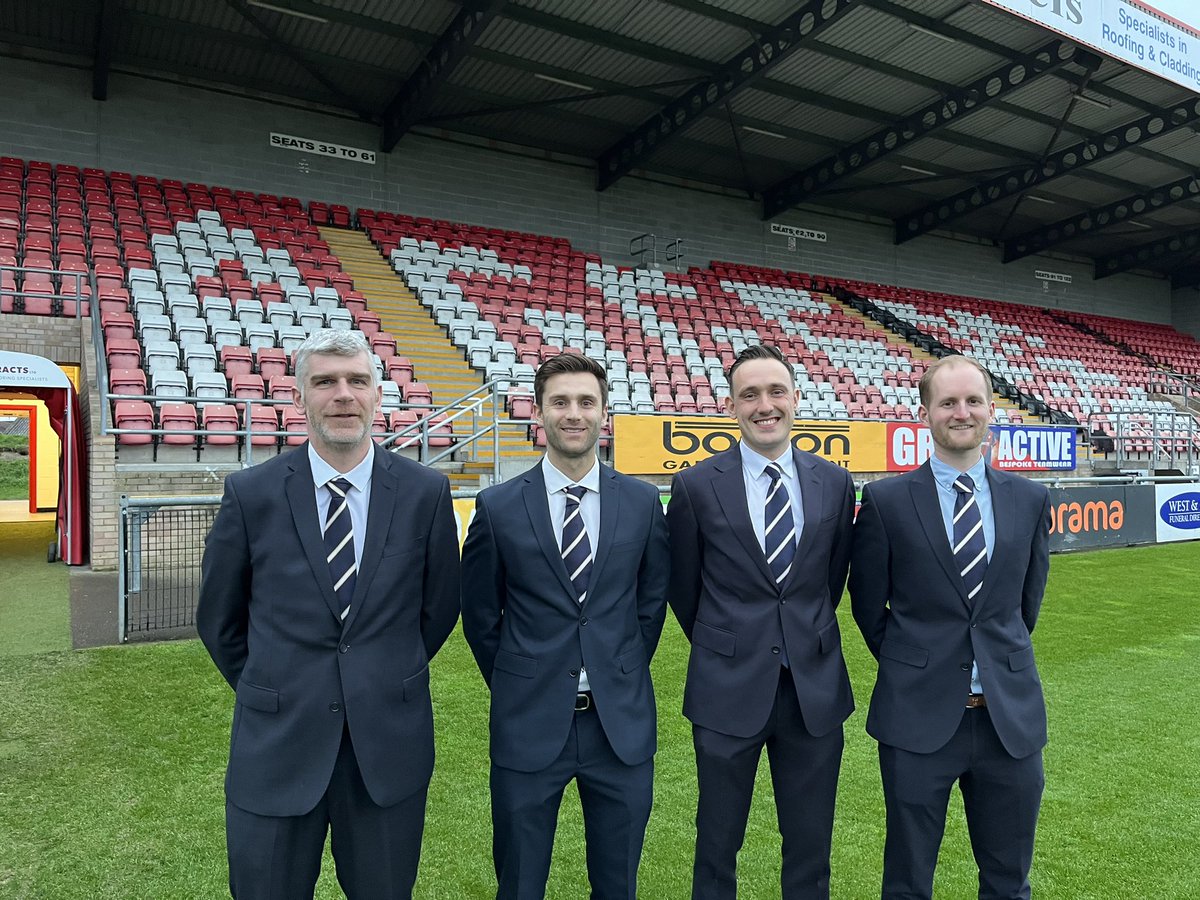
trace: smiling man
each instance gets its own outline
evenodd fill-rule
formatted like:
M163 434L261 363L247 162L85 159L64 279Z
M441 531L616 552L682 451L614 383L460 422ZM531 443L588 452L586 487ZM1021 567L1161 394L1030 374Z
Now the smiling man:
M842 724L854 709L851 688L843 658L835 610L844 588L849 560L854 497L850 473L827 461L792 448L791 435L797 400L793 371L776 348L758 344L745 349L730 367L726 411L737 420L741 444L675 476L668 513L672 567L669 602L692 645L683 708L692 724L699 788L692 897L698 900L731 900L737 895L736 858L744 837L756 772L763 747L767 749L782 840L782 897L786 900L826 900L830 895L830 851L835 797L843 745Z
M959 783L978 871L980 900L1026 900L1043 779L1041 749L1046 742L1046 713L1031 641L1048 573L1049 501L1045 486L989 467L982 452L994 409L989 374L975 359L953 354L931 364L920 381L920 417L932 433L934 456L916 471L866 485L856 525L850 586L853 613L868 647L880 665L866 725L877 740L887 819L882 895L885 900L930 898L951 788Z
M544 460L523 475L481 492L463 551L463 629L491 694L490 737L493 849L499 899L536 900L544 896L562 793L572 778L577 781L587 838L587 867L593 900L635 900L638 863L652 801L653 757L656 751L656 711L649 667L664 624L668 557L665 520L656 488L599 464L595 448L607 414L605 370L587 357L566 352L543 363L535 375L535 416L547 435Z
M226 785L227 844L231 894L238 900L299 900L312 897L329 832L338 880L349 898L410 899L417 872L434 747L428 664L456 624L459 605L458 551L448 480L438 472L374 447L369 431L382 394L366 340L359 332L317 331L297 349L294 406L306 415L310 440L296 450L226 478L222 503L207 539L196 619L198 632L221 674L236 692Z

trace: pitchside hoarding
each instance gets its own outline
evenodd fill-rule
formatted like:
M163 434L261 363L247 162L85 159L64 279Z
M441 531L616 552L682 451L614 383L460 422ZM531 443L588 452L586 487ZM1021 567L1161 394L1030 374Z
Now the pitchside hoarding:
M1200 539L1200 485L1194 484L1156 485L1154 497L1156 536L1158 542L1167 542Z
M1086 486L1050 489L1051 515L1051 551L1077 550L1134 544L1154 543L1156 538L1154 487L1149 485L1104 487Z
M614 420L615 468L628 474L649 475L669 474L694 465L705 458L736 446L739 432L733 420L713 417L615 415ZM928 428L920 423L802 420L793 424L792 446L822 457L855 473L904 472L921 466L932 454L933 444ZM1003 470L1026 472L1072 471L1076 464L1075 429L1066 426L994 425L988 448L991 464Z

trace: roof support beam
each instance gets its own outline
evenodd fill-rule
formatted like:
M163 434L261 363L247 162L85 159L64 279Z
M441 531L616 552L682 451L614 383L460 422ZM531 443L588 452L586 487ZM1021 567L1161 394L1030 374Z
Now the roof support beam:
M1180 233L1095 259L1095 278L1098 279L1125 272L1137 268L1152 268L1175 257L1185 254L1193 254L1200 250L1200 229L1178 232Z
M1137 146L1200 120L1200 99L1193 98L1121 126L1051 154L1040 162L1016 168L900 218L895 223L895 240L897 244L945 226L950 222L1004 199L1022 194L1034 187L1065 175L1077 173L1097 161Z
M1017 236L1003 243L1003 262L1008 263L1027 256L1045 251L1067 241L1095 233L1107 227L1129 221L1133 217L1187 200L1200 197L1200 181L1196 176L1190 175L1173 182L1097 207Z
M851 9L858 0L806 0L797 10L778 25L763 32L760 38L649 118L602 153L597 161L599 190L604 190L633 169L644 163L666 142L700 118L710 109L724 103L801 47L805 39L813 38Z
M96 8L96 24L93 63L93 83L92 96L94 100L103 101L107 99L112 46L115 32L118 0L100 0Z
M429 109L439 89L453 71L469 54L473 46L504 5L504 0L480 0L465 4L430 49L424 59L389 103L383 115L383 152L390 152L404 135Z
M281 39L276 30L269 25L242 0L226 0L227 4L244 18L276 48L308 73L310 77L324 88L343 108L354 111L364 121L373 121L373 116L329 78L301 51Z
M910 144L968 116L992 102L1024 87L1074 59L1085 65L1099 66L1100 58L1087 51L1078 50L1068 41L1055 38L1027 55L1018 56L962 88L952 88L936 100L796 174L767 189L763 198L763 219L771 218Z

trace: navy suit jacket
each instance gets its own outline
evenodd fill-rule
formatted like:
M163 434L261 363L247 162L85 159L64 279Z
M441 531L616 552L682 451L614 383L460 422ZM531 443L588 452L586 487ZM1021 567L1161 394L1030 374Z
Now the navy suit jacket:
M940 749L954 734L964 714L972 660L977 661L991 719L1002 744L1014 758L1024 758L1046 744L1046 712L1030 636L1039 614L1049 566L1049 495L1044 485L989 467L987 475L991 490L996 540L980 592L970 604L953 557L940 510L934 476L928 463L910 473L866 484L855 530L850 586L853 615L880 667L867 718L867 731L880 742L919 754Z
M236 692L226 789L232 804L259 815L294 816L311 811L328 786L346 724L367 791L378 806L394 805L426 785L432 773L434 746L428 663L456 624L459 606L459 573L456 531L447 479L440 473L375 447L365 544L349 615L341 621L323 543L306 445L262 464L227 476L222 503L207 539L196 619L199 634L222 675Z
M695 724L731 736L749 738L762 730L773 708L780 677L780 648L785 645L805 725L813 736L821 736L840 726L855 708L835 613L845 585L849 558L854 503L853 480L847 471L810 453L792 451L801 489L804 525L790 574L781 587L776 585L753 528L746 497L740 447L735 447L675 476L668 511L672 567L669 602L692 645L684 699L684 715Z
M597 713L616 755L631 766L651 758L656 750L656 711L649 667L664 625L668 559L665 518L656 488L601 465L600 484L600 535L593 539L593 567L584 604L577 604L550 518L544 479L540 463L521 476L481 491L463 550L463 631L491 692L491 759L501 767L527 772L539 771L554 761L564 748L573 719L580 665L585 665Z

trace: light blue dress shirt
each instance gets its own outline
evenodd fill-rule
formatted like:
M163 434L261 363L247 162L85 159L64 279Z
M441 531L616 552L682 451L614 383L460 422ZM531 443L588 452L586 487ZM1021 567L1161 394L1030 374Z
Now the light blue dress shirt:
M804 524L804 518L801 491L791 447L775 460L770 460L750 448L743 442L741 446L742 468L748 509L758 543L765 553L765 502L772 480L765 472L766 467L774 462L782 469L784 485L788 491L794 523L794 541L798 543Z
M600 465L597 459L587 474L577 482L570 479L553 465L546 456L542 458L542 468L551 522L557 546L561 548L563 523L566 505L565 488L575 485L583 486L587 491L580 501L580 509L592 554L594 559L600 524L600 507L599 484ZM585 667L581 666L578 691L588 691L590 687Z
M990 485L987 478L987 462L982 456L967 472L975 486L975 500L980 512L988 560L992 557L995 540L995 528ZM938 501L949 545L953 548L953 515L958 490L952 485L961 472L934 456L930 458L931 469L938 487ZM977 663L972 660L971 693L984 693L979 674Z
M374 446L370 447L364 459L347 473L340 473L319 456L310 442L307 449L314 483L319 528L323 529L331 502L331 494L324 486L333 479L343 478L350 482L352 488L348 495L348 506L351 517L356 565L360 568L365 537L374 459Z

